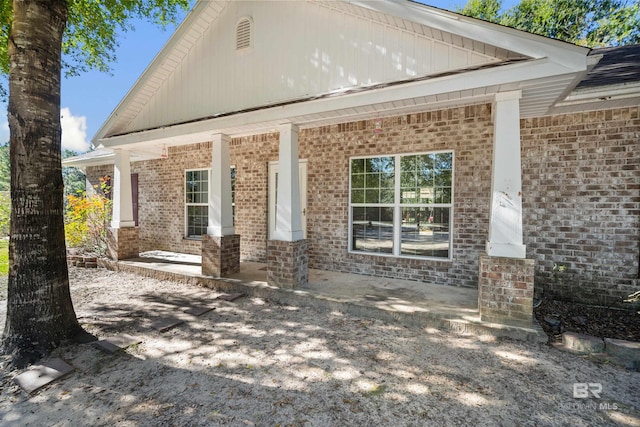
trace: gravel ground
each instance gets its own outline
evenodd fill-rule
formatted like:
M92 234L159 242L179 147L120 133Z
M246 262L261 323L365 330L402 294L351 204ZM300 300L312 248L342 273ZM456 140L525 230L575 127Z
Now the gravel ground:
M143 342L116 355L105 354L90 345L70 345L59 348L54 354L74 366L76 371L28 397L11 380L20 372L8 369L6 358L1 359L0 425L9 426L381 426L557 426L640 425L640 374L559 351L550 346L472 336L462 336L296 306L285 306L254 298L242 298L232 303L214 299L218 294L204 288L107 271L70 269L72 294L78 317L86 329L102 338L122 333L138 336ZM574 399L574 383L601 383L601 398ZM182 317L186 323L161 334L150 327L153 321L166 316ZM191 304L209 304L216 309L197 318L182 311ZM4 323L6 302L0 301L0 329Z

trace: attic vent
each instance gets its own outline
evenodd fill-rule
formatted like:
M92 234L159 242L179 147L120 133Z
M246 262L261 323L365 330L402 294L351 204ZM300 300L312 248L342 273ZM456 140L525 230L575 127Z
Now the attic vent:
M240 50L251 47L252 41L252 23L250 18L241 18L238 22L236 28L236 50Z

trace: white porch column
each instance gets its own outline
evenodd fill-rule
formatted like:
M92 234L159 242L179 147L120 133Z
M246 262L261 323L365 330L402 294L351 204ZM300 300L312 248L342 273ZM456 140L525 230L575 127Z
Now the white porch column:
M120 228L135 227L133 216L131 179L130 154L127 150L115 149L114 152L115 156L114 173L112 188L112 216L111 227L116 229Z
M212 143L211 183L209 189L208 223L207 232L208 235L220 237L234 234L232 206L232 189L230 171L230 157L229 146L231 138L229 136L221 134L214 134Z
M298 147L298 126L288 123L279 126L280 137L279 144L279 170L277 182L276 213L276 221L273 239L291 242L301 240L305 237L303 236L300 203L299 174Z
M492 108L494 127L493 162L492 167L492 197L488 240L486 244L486 251L489 256L515 258L525 258L526 248L523 242L522 209L521 159L519 99L521 98L521 91L496 93Z

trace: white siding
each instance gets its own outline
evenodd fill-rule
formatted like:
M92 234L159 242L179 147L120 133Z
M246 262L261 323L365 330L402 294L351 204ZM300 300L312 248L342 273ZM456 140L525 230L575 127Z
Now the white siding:
M322 4L297 1L263 2L230 2L208 28L202 28L202 36L193 42L187 53L179 43L175 49L181 49L177 64L171 64L171 56L161 69L169 72L165 80L159 79L154 92L127 123L120 122L116 129L118 133L147 129L297 99L341 89L384 83L474 66L500 60L489 54L491 47L391 17L360 14ZM251 17L253 24L253 48L235 51L236 24L241 17Z

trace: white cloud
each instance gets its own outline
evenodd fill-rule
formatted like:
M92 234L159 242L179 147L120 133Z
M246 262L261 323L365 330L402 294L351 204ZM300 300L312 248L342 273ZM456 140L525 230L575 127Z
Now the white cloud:
M5 120L0 124L0 144L4 144L9 142L10 135L9 130L8 122L9 121Z
M69 108L65 107L61 109L62 144L62 149L69 149L81 153L87 151L89 148L89 143L86 139L86 129L87 129L85 116L74 116L71 112Z
M82 153L88 151L90 144L86 139L86 116L75 116L71 113L70 109L65 107L61 109L62 143L62 149L67 149ZM5 120L0 123L0 144L8 143L10 138L8 122Z

